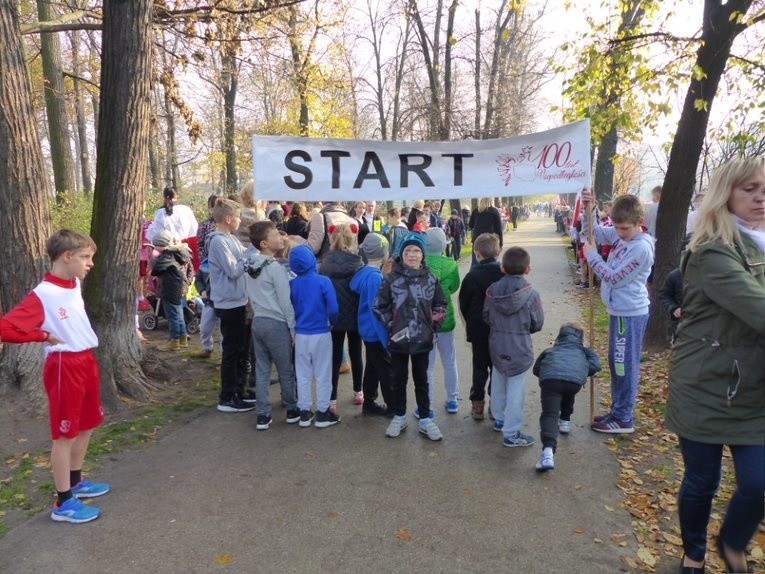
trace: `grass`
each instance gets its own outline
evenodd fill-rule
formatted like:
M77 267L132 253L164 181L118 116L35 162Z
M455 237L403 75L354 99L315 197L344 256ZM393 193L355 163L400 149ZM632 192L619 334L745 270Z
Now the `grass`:
M217 380L210 379L185 388L187 395L178 397L175 401L158 405L141 407L121 413L126 418L104 424L94 431L89 447L86 470L97 467L101 456L129 450L155 441L161 430L192 413L213 403L215 399ZM22 513L26 516L34 515L48 506L55 491L50 475L49 450L33 453L25 453L18 457L11 457L5 460L4 478L0 480L0 538L10 530L8 522L12 514Z

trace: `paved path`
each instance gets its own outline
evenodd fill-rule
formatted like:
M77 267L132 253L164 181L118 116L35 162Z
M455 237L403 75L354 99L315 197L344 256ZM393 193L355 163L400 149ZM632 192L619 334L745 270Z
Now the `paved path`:
M413 425L396 441L383 436L388 420L363 418L351 403L350 377L341 378L340 400L341 424L330 429L303 429L283 424L284 411L276 410L271 431L255 432L255 413L226 415L207 408L192 422L142 451L119 455L102 466L96 478L111 481L114 491L98 501L104 515L94 523L76 526L52 523L46 514L37 516L0 539L0 573L138 573L235 572L256 573L389 572L615 573L621 569L620 553L635 551L611 544L610 534L631 532L629 514L618 508L617 463L600 436L586 429L587 395L582 392L574 417L574 432L560 441L556 471L539 476L533 469L539 448L505 449L489 420L477 424L469 416L470 347L463 343L459 348L462 401L459 415L448 415L441 409L437 416L445 437L440 444L422 438ZM546 310L546 327L534 339L537 353L554 338L560 323L578 316L567 300L572 280L564 249L551 219L532 219L505 237L507 244L522 245L531 251L533 284L540 291ZM535 377L528 382L525 431L538 438L539 393ZM443 388L438 388L437 406L443 405ZM460 325L458 340L465 341Z

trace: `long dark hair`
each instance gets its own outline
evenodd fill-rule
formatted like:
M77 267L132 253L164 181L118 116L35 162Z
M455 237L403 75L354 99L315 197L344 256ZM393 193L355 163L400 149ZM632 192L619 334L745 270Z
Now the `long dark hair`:
M174 188L170 186L166 186L163 191L164 201L163 205L167 216L171 216L173 213L173 200L176 196L176 192Z

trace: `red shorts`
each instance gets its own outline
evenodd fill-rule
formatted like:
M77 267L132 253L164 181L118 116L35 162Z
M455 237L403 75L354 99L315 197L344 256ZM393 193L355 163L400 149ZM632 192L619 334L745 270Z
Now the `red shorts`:
M51 434L53 440L64 438L71 439L77 437L80 432L90 430L100 425L104 418L100 395L100 373L98 364L92 350L77 352L55 352L48 355L44 367L43 376L46 392L48 396Z

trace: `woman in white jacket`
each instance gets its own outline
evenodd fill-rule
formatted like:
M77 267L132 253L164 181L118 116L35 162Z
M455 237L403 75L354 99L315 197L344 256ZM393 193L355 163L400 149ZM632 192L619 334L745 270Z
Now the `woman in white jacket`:
M188 245L192 252L193 269L197 270L199 266L197 236L198 222L191 208L184 205L178 205L178 194L172 186L166 186L163 192L164 200L163 207L157 210L152 223L147 231L147 237L153 237L159 232L164 230L170 232L184 243Z

